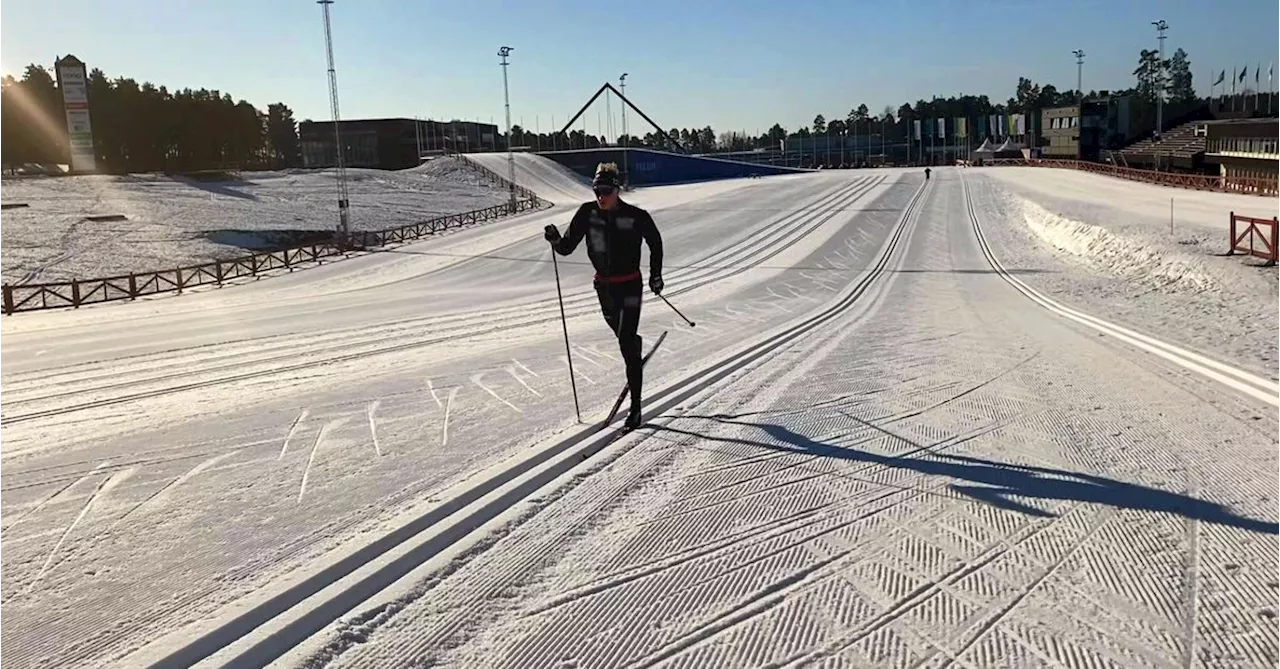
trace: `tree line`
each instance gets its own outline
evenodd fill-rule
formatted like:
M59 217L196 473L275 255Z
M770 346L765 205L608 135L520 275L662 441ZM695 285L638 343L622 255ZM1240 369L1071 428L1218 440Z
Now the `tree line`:
M763 133L726 132L718 133L710 126L699 128L673 128L663 133L649 132L642 136L619 135L614 145L659 148L681 147L690 152L705 153L777 148L782 140L820 136L882 136L888 142L901 142L914 137L914 122L958 118L984 120L992 115L1038 114L1042 109L1075 105L1082 93L1073 89L1060 90L1053 84L1042 84L1020 76L1012 96L1003 102L994 102L985 95L967 95L933 98L900 105L897 109L887 106L874 115L866 104L858 104L844 114L817 114L810 125L789 130L777 122ZM1106 91L1111 96L1133 96L1131 126L1139 129L1139 134L1154 129L1157 91L1164 86L1167 120L1201 102L1195 95L1189 55L1181 47L1163 61L1156 50L1141 50L1133 85L1125 89ZM517 125L511 129L515 145L539 148L595 148L603 144L603 140L578 131L553 135L531 133ZM969 131L977 136L988 135L987 126L982 122ZM1099 91L1093 89L1082 96L1087 99L1100 97Z
M265 112L242 100L216 90L173 90L128 78L109 79L99 68L89 72L87 84L91 126L99 171L115 173L166 171L177 172L229 169L276 169L301 165L301 151L293 112L283 103L269 104ZM50 70L38 64L30 64L19 79L6 75L0 82L0 161L9 166L31 163L68 163L69 147L61 93Z
M112 173L241 169L278 169L302 165L297 123L287 104L271 103L265 111L217 90L174 90L127 78L108 79L100 69L89 72L88 89L93 137L100 170ZM1041 109L1075 104L1082 92L1020 77L1010 98L996 103L983 94L922 99L872 113L866 104L855 105L845 114L817 114L810 125L789 130L777 122L764 133L716 132L711 126L683 128L615 138L613 145L673 149L702 153L776 148L782 140L826 135L883 136L886 141L899 142L914 136L914 122L942 118L984 119L993 114L1037 114ZM69 149L60 94L50 70L32 63L19 80L7 75L0 83L0 157L5 165L68 162ZM1190 58L1181 48L1163 61L1154 49L1140 52L1133 86L1109 94L1133 96L1134 108L1131 124L1147 132L1154 127L1157 92L1163 87L1167 104L1165 119L1200 102L1194 94ZM537 134L513 125L511 145L537 148L598 148L608 140L576 129L567 133ZM975 136L986 135L985 124L974 125ZM1098 96L1098 91L1090 91L1085 98Z

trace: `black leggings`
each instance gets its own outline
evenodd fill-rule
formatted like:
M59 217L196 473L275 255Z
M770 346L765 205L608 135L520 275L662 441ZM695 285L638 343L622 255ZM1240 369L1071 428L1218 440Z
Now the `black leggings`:
M620 283L610 283L598 282L595 287L603 315L607 323L618 337L620 350L626 366L626 375L633 405L640 402L643 377L641 361L642 339L637 333L642 303L642 281L637 280Z

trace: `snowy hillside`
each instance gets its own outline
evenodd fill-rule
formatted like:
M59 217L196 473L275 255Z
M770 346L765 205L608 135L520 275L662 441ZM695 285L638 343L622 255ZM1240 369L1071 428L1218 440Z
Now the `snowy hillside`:
M631 433L598 426L625 383L617 339L603 321L584 248L553 262L542 227L567 224L572 206L557 206L268 280L169 297L1 318L0 529L4 667L609 667L1274 667L1279 656L1275 572L1279 552L1276 348L1261 335L1278 326L1265 271L1160 240L1141 229L1124 183L1096 202L1088 189L1053 191L1052 176L947 168L843 171L643 189L625 196L651 211L664 240L665 298L698 324L692 328L645 288L639 331L647 347L668 333L645 371L643 425ZM519 181L566 205L587 197L579 181L532 155L517 164ZM1207 235L1233 200L1189 192ZM199 191L233 215L250 216L245 198ZM259 187L303 176L253 177Z
M238 182L209 182L158 175L102 176L4 179L1 187L4 203L25 202L29 207L4 211L1 244L5 282L47 282L171 268L315 241L314 232L332 231L337 224L337 185L334 171L291 170L280 172L246 172ZM349 170L352 228L359 230L383 229L439 216L493 206L507 200L504 191L451 159L438 159L416 169L397 172L362 169ZM124 214L126 221L93 222L85 216Z

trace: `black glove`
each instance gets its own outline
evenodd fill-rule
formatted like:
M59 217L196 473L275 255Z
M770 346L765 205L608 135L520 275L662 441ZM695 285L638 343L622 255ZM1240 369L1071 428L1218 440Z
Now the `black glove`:
M662 293L664 286L664 282L660 274L653 274L649 280L649 285L653 293L659 295Z
M560 241L561 235L555 225L549 224L544 227L544 237L549 243L554 244Z

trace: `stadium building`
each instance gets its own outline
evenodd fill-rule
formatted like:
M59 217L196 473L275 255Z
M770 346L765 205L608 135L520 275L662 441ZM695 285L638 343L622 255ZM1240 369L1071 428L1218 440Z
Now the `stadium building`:
M399 118L344 120L339 122L346 166L392 170L409 168L420 164L422 156L445 153L497 151L503 141L496 125L469 121L440 121ZM304 166L308 168L325 168L337 165L333 121L303 121L298 128Z

